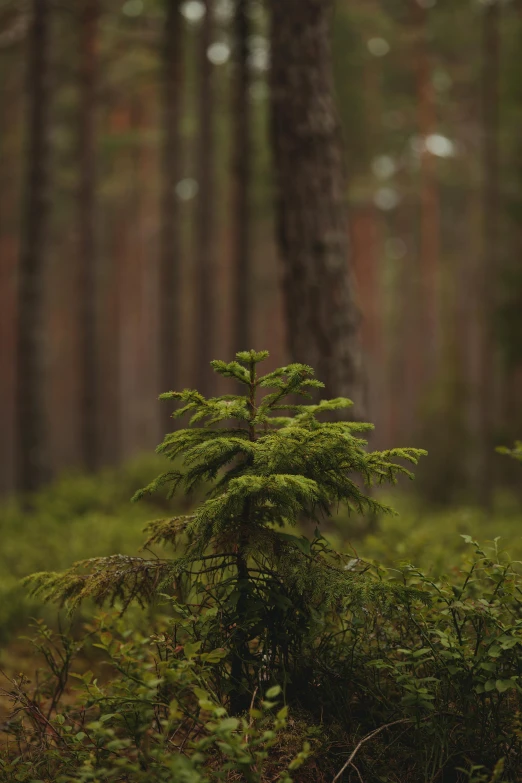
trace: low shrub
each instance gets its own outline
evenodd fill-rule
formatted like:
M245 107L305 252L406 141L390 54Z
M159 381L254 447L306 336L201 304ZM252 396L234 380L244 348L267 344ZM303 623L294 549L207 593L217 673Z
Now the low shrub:
M290 773L300 767L310 754L310 742L306 741L306 731L291 732L292 741L288 742L288 709L281 704L281 688L272 687L253 695L251 708L244 717L229 717L213 687L216 678L211 672L227 653L221 648L202 655L194 643L178 644L170 626L157 618L157 633L152 637L130 632L120 618L103 616L89 630L89 642L103 651L107 670L101 678L96 678L91 671L71 671L82 646L65 636L59 637L41 623L34 641L35 647L48 663L43 677L33 689L23 676L12 680L2 691L13 706L12 715L4 726L6 741L0 764L0 780L6 783L35 783L36 779L46 783L85 783L93 781L135 781L141 783L206 783L236 779L257 783L267 780L291 783ZM71 677L77 682L73 698L65 698ZM295 752L289 757L290 744L295 745Z
M193 781L241 780L261 782L290 778L296 781L331 781L351 757L339 780L360 779L384 783L420 783L462 781L517 781L522 767L522 620L520 616L522 580L517 567L499 548L488 550L469 540L469 563L456 580L432 579L410 565L395 571L366 564L366 578L387 584L400 583L409 598L400 602L386 601L350 605L335 619L333 615L301 647L301 664L287 677L282 695L291 712L279 711L272 726L270 688L274 688L268 665L260 670L244 714L230 717L226 706L229 692L229 649L205 647L216 614L164 598L169 615L155 617L153 625L142 616L142 631L124 615L104 614L87 629L82 657L72 676L79 685L75 693L66 684L73 653L79 654L81 645L64 636L60 643L43 624L39 627L38 649L45 652L47 675L39 677L34 692L22 677L5 689L13 703L12 718L3 726L10 741L4 757L4 780L124 780L128 782L171 779ZM98 677L85 667L94 650L101 650L104 663L94 662ZM267 696L259 709L259 696Z

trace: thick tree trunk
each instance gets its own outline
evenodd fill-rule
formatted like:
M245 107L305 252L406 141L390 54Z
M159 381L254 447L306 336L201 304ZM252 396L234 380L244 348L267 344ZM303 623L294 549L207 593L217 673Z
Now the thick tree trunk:
M31 28L29 38L29 60L27 76L28 116L27 168L24 199L21 246L18 280L17 365L17 489L23 493L35 491L44 481L47 473L44 450L45 446L44 357L43 292L46 238L48 218L49 112L49 45L50 5L48 0L33 0Z
M98 364L96 330L97 293L96 276L96 229L95 206L96 171L96 94L97 72L97 40L99 9L98 0L83 0L79 22L80 44L80 58L79 167L80 171L79 196L79 274L80 348L82 373L80 411L83 462L87 471L94 471L98 463L98 429L97 407L98 392Z
M199 42L198 101L198 126L197 167L199 188L196 209L195 229L196 275L195 340L196 386L204 395L212 392L213 375L209 363L215 358L213 332L215 324L214 314L215 236L215 157L213 65L208 56L208 49L212 42L214 0L205 0L205 15L201 25Z
M175 189L180 177L180 135L183 61L183 21L180 11L180 0L166 0L166 13L163 52L163 131L164 135L162 169L163 183L162 210L161 249L159 277L159 308L160 350L159 354L160 370L160 387L162 392L176 389L179 380L181 315L179 291L180 287L181 245L179 227L179 211ZM166 404L163 408L162 430L170 431L173 426L169 408Z
M233 352L252 348L252 320L250 294L252 261L251 256L250 192L251 170L251 111L249 91L250 86L249 45L250 24L249 19L249 0L236 0L234 20L234 65L232 103L233 133L233 198L232 202L233 224L233 322L232 326Z
M334 101L330 33L331 0L271 0L271 34L272 56L271 79L272 140L277 197L276 206L277 235L283 270L288 345L292 359L312 365L326 385L328 396L347 395L357 402L359 411L363 401L358 340L359 315L354 298L348 239L346 184L342 155L341 127Z

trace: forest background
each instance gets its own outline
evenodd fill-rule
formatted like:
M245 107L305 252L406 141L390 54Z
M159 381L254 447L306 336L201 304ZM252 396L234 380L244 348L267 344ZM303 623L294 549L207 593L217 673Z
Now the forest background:
M0 780L56 780L92 779L93 748L108 780L114 763L142 782L182 767L196 781L228 779L238 771L248 781L275 780L275 768L301 769L296 780L473 781L518 780L522 756L520 461L522 457L522 202L521 87L522 0L0 0ZM271 406L305 388L333 400L289 420L263 418ZM220 427L231 414L249 430L180 429L171 404L179 397ZM275 718L273 735L262 733L269 716L253 708L259 686L286 702ZM110 598L118 610L135 599L152 603L143 612L133 605L122 618L92 611ZM88 667L102 671L110 659L117 675L103 694ZM257 381L260 359L268 372L293 361L312 366L325 387L309 378L310 368L293 364ZM154 677L142 691L150 668L180 677L181 691ZM394 459L416 463L414 489ZM217 724L192 722L195 706L219 719ZM334 421L351 398L356 422ZM248 388L247 397L231 397L231 375ZM165 493L165 479L188 488L185 497ZM158 558L153 545L173 545L174 560ZM47 597L77 608L72 616L43 601ZM389 510L386 481L401 476ZM370 421L369 450L349 433L364 432ZM69 675L85 684L83 696L66 685ZM210 702L195 682L210 684L216 698ZM258 387L277 389L258 405ZM260 743L255 763L243 753ZM236 715L253 707L241 728ZM114 697L131 723L113 710Z
M39 272L31 323L40 352L38 390L44 468L36 485L67 470L119 464L157 444L164 429L161 407L153 401L166 388L198 387L213 392L209 361L253 345L270 349L274 367L294 357L288 347L288 332L310 329L306 307L296 322L283 292L284 267L274 237L274 171L270 122L272 31L262 2L243 3L242 19L228 0L173 2L170 14L159 0L88 0L74 4L46 1L43 60L35 60L31 5L21 0L3 0L0 6L0 157L0 493L10 495L17 485L16 451L24 437L17 414L17 287L21 259L36 253ZM521 90L522 4L515 0L338 0L332 22L336 98L342 121L346 166L347 264L355 279L364 377L359 402L361 414L376 424L375 447L405 442L427 447L430 454L418 485L424 495L441 502L466 497L488 503L492 489L509 479L509 470L495 461L494 446L521 435L522 347L522 268L520 264L522 195ZM171 295L172 331L165 337L161 298ZM43 126L39 150L34 150L34 123ZM29 140L37 160L29 172ZM166 371L164 355L173 357Z

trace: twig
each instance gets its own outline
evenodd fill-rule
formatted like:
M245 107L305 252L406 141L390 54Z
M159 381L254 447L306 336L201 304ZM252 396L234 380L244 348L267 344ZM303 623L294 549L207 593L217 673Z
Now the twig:
M253 708L255 700L256 695L258 690L258 687L256 686L253 693L252 697L249 711L251 712ZM252 726L253 720L252 715L250 715L249 728Z
M412 722L410 718L404 718L384 725L376 729L361 739L341 769L333 779L332 783L335 783L349 766L353 766L353 760L363 744L371 739L384 730L395 725Z

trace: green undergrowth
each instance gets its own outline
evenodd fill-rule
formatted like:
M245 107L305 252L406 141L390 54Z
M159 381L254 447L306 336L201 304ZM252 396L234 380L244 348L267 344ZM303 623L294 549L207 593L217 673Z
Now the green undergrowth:
M145 457L131 462L119 469L108 469L94 476L75 475L63 476L33 497L32 509L27 511L14 501L5 501L0 507L0 643L5 644L24 628L35 613L51 621L56 614L55 610L46 610L41 603L30 598L20 581L29 574L45 569L59 570L68 567L74 561L102 554L107 555L115 553L136 554L142 542L142 529L150 516L165 507L160 497L143 504L130 504L129 499L140 485L148 481L163 467L163 461L158 458Z
M42 547L40 569L24 582L36 597L63 605L85 631L59 634L40 620L32 643L44 666L34 679L22 674L3 678L4 713L0 781L24 783L157 783L277 783L517 783L522 774L522 567L518 558L520 509L505 499L493 517L468 509L428 512L405 500L400 515L395 515L382 488L413 476L411 469L425 453L415 448L370 451L364 435L372 426L345 418L349 399L318 400L319 383L310 368L296 363L262 376L257 370L267 353L240 352L235 362L212 362L215 371L239 385L239 392L208 399L192 389L162 395L169 404L179 404L173 418L189 417L188 426L172 428L158 448L162 473L136 466L116 475L56 485L37 499L31 517L13 509L10 532L24 524L30 536L50 519L54 537L64 540L64 551ZM118 482L129 495L139 475L147 486L134 494L140 504L123 507ZM146 517L145 540L139 553L139 531ZM22 568L38 569L35 552ZM506 551L500 535L510 540L514 556ZM518 444L506 455L521 459Z
M350 601L337 617L331 616L301 641L299 661L286 676L283 689L277 682L282 674L267 660L259 665L247 707L238 715L230 713L227 635L215 638L215 611L191 607L165 595L161 602L164 609L148 621L133 622L116 612L99 614L86 627L82 640L58 635L39 623L33 644L46 665L32 682L22 675L1 681L0 694L12 713L5 722L0 767L0 781L78 783L96 781L216 783L220 781L255 783L328 783L361 779L370 783L494 783L516 783L522 768L522 579L519 566L501 552L467 540L467 560L451 580L431 578L418 569L407 566L390 571L365 564L367 580L392 580L401 587L402 600Z
M12 501L5 501L0 507L0 531L2 538L0 553L0 644L5 645L24 630L33 616L43 616L52 625L56 619L56 610L30 597L21 580L29 574L47 568L54 570L64 569L74 561L114 553L137 554L143 542L143 529L155 507L162 512L163 504L151 498L149 505L128 503L136 489L151 480L164 463L160 458L141 457L117 469L108 470L95 476L72 475L62 477L36 496L35 509L27 514ZM507 549L513 560L522 560L522 510L516 498L508 494L498 496L493 513L487 513L476 507L465 506L433 510L414 497L402 491L384 497L397 511L396 515L382 515L375 519L369 531L367 519L335 515L324 534L334 547L352 551L362 558L392 567L403 562L413 563L431 574L445 574L454 579L469 550L462 536L467 535L486 543L499 538L499 547Z
M522 508L518 499L509 493L498 494L493 511L487 512L476 506L464 505L441 509L432 509L420 500L403 492L392 495L386 495L383 499L393 505L397 515L382 515L371 524L365 519L352 520L342 516L336 516L326 535L333 545L343 547L354 547L360 556L392 567L402 562L410 562L433 574L439 575L445 573L450 578L467 554L467 547L463 536L467 535L485 543L498 539L502 548L506 548L513 560L522 560Z

